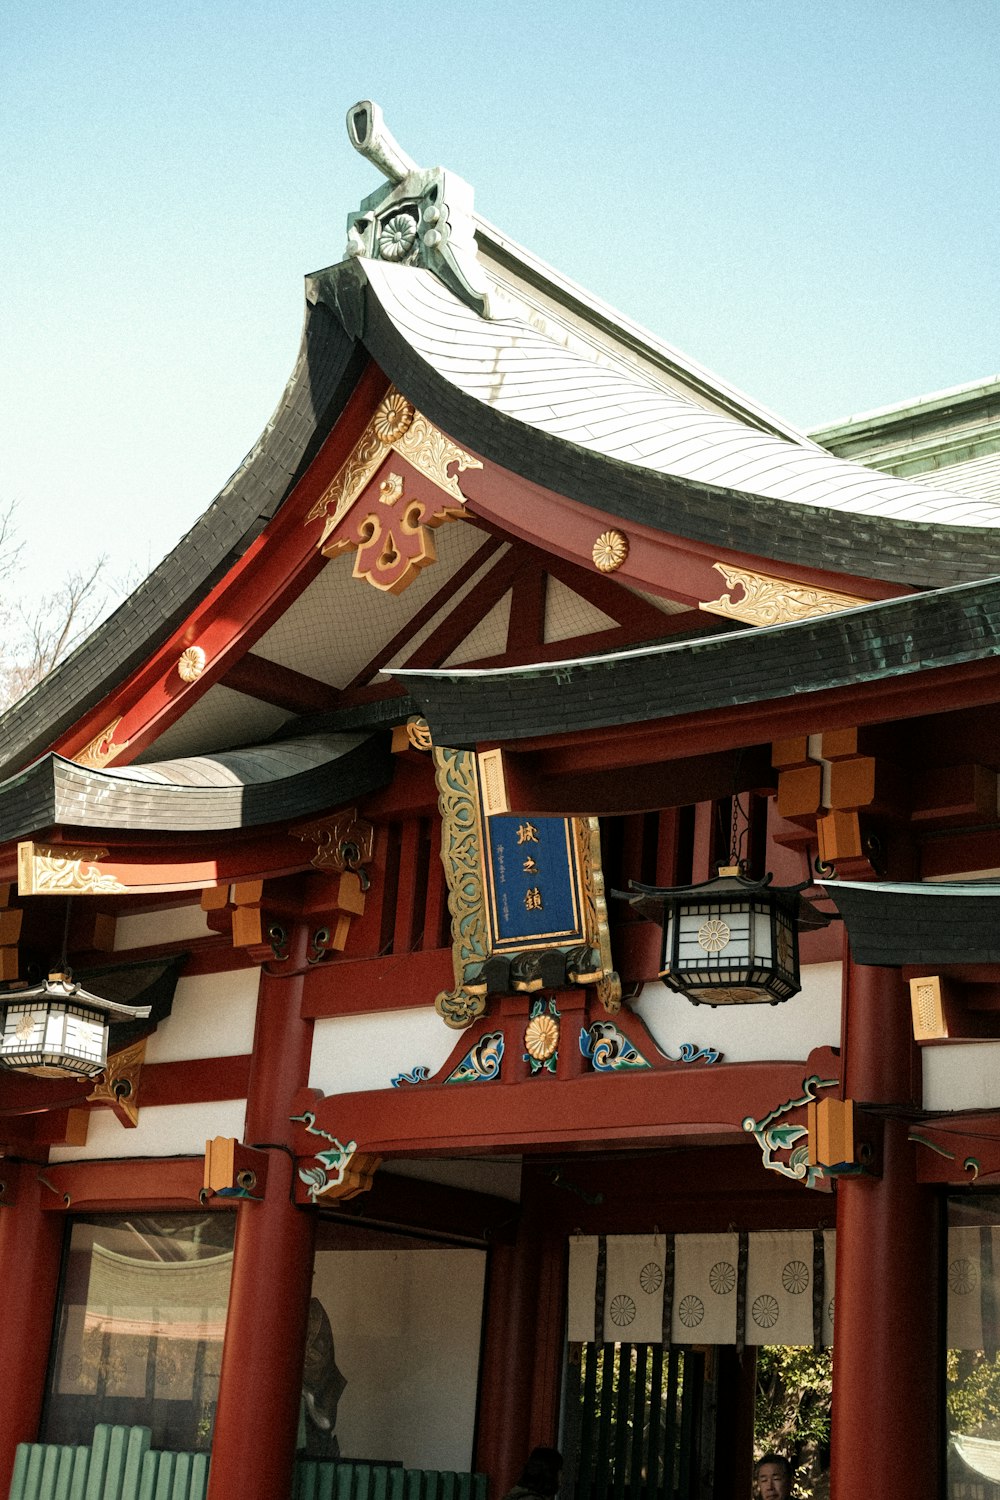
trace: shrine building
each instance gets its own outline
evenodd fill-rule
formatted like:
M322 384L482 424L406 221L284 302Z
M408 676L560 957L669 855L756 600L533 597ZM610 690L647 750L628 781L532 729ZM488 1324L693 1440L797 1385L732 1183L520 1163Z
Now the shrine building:
M364 100L348 112L350 142L371 162L373 191L349 216L344 258L306 279L302 348L260 441L188 534L112 616L0 721L0 1331L0 1493L14 1500L500 1500L535 1444L562 1448L564 1500L745 1500L751 1491L758 1350L780 1346L832 1350L832 1437L811 1459L833 1500L1000 1500L1000 1431L988 1398L1000 1385L1000 381L986 382L805 435L560 275L474 213L472 189L449 170L419 168Z

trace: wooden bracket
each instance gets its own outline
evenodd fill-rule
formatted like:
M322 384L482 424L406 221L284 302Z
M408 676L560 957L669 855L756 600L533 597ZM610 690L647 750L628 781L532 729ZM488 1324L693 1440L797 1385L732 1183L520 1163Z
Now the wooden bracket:
M206 1142L204 1184L201 1195L203 1199L212 1196L262 1201L265 1195L269 1159L266 1151L247 1146L233 1138L217 1137Z
M882 1169L882 1119L867 1111L856 1108L853 1100L827 1097L807 1105L807 1116L809 1165L820 1168L825 1176L831 1177L863 1175L880 1178Z
M4 982L17 979L19 975L18 956L18 945L23 917L23 910L9 906L12 889L11 884L0 884L0 981Z
M270 920L264 909L264 881L259 879L237 882L227 886L207 887L201 892L201 907L207 914L209 926L222 933L231 928L233 946L243 950L254 963L262 963L287 957L286 933L280 923Z

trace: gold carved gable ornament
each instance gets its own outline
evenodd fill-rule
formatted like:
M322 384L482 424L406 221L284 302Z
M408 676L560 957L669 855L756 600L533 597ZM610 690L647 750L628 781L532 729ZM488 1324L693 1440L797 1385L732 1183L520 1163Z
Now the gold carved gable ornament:
M700 603L701 610L737 620L749 625L766 626L787 623L852 608L868 602L859 597L790 581L779 577L730 566L716 561L712 567L724 577L727 589L718 599Z
M307 524L322 518L324 526L318 547L327 558L352 550L355 554L353 576L388 594L401 594L423 568L436 560L432 530L464 515L465 499L456 476L468 468L482 468L481 462L455 444L423 416L397 389L390 387L351 454L307 516ZM373 497L362 498L391 454L397 454L419 478L389 468Z

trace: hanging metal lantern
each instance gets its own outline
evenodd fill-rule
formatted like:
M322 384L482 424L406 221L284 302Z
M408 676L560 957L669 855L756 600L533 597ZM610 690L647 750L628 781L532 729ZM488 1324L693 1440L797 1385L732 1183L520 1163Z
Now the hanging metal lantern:
M718 877L698 885L669 888L651 887L632 881L630 893L621 893L642 916L660 922L664 930L660 976L668 986L698 1005L778 1004L799 992L798 929L826 926L830 919L800 896L805 886L773 887L770 874L759 880L747 879L736 865L720 869Z
M95 1078L106 1069L108 1026L118 1021L149 1018L151 1006L132 1007L95 996L76 984L68 972L52 972L39 986L10 990L1 995L0 1063L6 1068L37 1076Z

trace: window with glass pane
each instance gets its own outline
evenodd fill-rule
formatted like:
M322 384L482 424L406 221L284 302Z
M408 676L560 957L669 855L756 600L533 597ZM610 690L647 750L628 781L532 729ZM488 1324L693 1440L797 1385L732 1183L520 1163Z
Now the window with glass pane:
M42 1436L45 1442L89 1443L96 1422L150 1426L155 1447L176 1450L206 1450L211 1444L231 1272L235 1215L230 1213L82 1218L71 1223Z
M948 1500L1000 1500L1000 1194L978 1193L949 1199L947 1263L947 1321L946 1386L948 1442Z
M304 1374L300 1445L310 1456L392 1464L421 1469L468 1471L472 1462L476 1412L486 1255L481 1249L321 1219L318 1229Z

